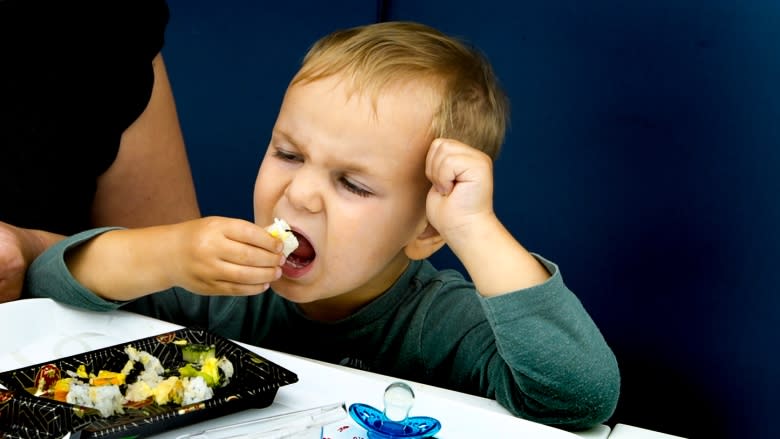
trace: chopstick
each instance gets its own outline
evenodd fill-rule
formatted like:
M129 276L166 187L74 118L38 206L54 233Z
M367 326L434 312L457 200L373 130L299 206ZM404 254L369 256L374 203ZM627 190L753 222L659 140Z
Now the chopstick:
M340 402L313 408L231 424L204 430L199 432L180 435L175 439L280 439L298 437L303 433L311 432L324 426L342 419L347 415L345 402ZM252 427L251 432L239 433L234 430L247 428Z

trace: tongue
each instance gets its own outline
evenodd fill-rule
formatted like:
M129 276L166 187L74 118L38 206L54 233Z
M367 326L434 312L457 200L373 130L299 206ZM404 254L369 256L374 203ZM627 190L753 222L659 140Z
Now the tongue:
M312 259L315 254L314 250L309 241L299 234L295 233L299 245L296 249L291 255L297 258L302 259Z

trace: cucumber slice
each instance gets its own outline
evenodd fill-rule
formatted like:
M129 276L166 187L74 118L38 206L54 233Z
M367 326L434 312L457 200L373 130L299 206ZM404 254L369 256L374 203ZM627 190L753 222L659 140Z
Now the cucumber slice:
M188 363L198 364L203 363L206 359L215 357L215 345L190 344L182 347L182 356L184 361Z

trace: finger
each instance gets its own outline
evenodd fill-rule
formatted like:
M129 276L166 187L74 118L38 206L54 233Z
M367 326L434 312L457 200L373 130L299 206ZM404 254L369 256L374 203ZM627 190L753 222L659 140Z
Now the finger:
M446 178L442 179L442 169L446 158L448 154L447 139L435 139L432 144L426 159L426 176L431 182L435 190L440 194L445 195L449 193L452 188L450 182Z
M431 162L429 178L438 192L443 195L449 195L458 182L463 181L463 177L469 169L471 148L457 141L443 140L431 154Z
M282 274L281 267L277 266L273 267L252 267L234 264L224 263L219 268L219 272L214 278L214 283L223 283L227 285L244 286L251 287L261 285L272 282L280 278Z
M6 279L0 279L0 303L15 300L19 298L21 292L23 281L23 276L16 276Z
M0 266L0 303L17 299L20 297L24 279L24 268L20 269L12 265L7 266Z
M433 140L426 155L425 170L426 177L430 180L431 179L433 164L433 158L440 146L441 139L437 139L439 138Z
M215 281L213 284L203 288L200 292L194 290L197 294L204 295L244 296L250 296L259 294L267 291L270 287L270 283L250 284L242 284L223 281Z
M220 255L220 260L230 264L255 268L262 267L278 267L284 263L284 258L275 248L272 250L229 239L224 242ZM278 242L274 237L270 238Z
M241 243L249 245L278 254L282 252L283 245L280 240L272 236L262 227L248 221L241 220L232 223L225 231L225 236L229 239Z

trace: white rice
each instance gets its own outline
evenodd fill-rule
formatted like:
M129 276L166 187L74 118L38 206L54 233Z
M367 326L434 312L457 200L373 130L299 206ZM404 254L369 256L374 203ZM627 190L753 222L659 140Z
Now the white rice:
M74 380L70 385L69 391L67 395L67 402L73 404L94 408L98 410L104 418L116 414L124 414L123 408L124 398L117 385L97 386L92 386Z
M148 398L153 394L152 389L146 382L140 380L128 385L125 393L125 397L127 401L134 402L144 401Z
M218 364L219 369L221 369L224 375L224 380L221 385L222 388L227 385L232 377L234 373L233 365L227 358L223 357L219 359Z
M131 346L126 346L125 351L130 361L140 361L143 366L145 372L150 372L150 374L162 375L164 372L164 368L158 358L145 351L139 351Z
M210 399L213 395L213 390L209 387L201 376L195 377L186 377L182 379L184 384L184 389L182 405L188 405Z

